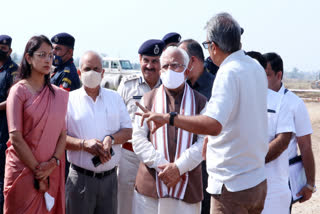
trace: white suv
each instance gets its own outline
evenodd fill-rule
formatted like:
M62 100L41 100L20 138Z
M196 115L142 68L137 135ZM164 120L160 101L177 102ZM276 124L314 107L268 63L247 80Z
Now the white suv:
M101 86L106 88L115 89L118 87L123 76L128 75L135 74L141 72L138 70L134 70L129 60L117 58L112 58L104 57L103 60L103 69L105 69L105 71L103 79L101 83Z

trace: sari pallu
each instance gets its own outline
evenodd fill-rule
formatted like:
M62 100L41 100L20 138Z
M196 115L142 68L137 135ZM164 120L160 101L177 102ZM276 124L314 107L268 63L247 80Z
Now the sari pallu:
M7 110L9 132L16 131L20 131L24 139L30 148L34 156L39 163L47 161L53 156L60 134L65 128L65 118L67 107L68 93L54 86L55 96L46 86L38 95L32 95L23 83L20 82L12 87L8 99L7 106ZM55 198L55 202L53 208L48 212L45 204L44 193L41 193L34 188L34 176L32 171L21 162L16 152L9 139L7 144L5 173L4 192L5 201L4 208L4 213L60 213L65 214L65 190L64 186L65 174L65 158L63 153L60 166L55 168L50 177L50 184L48 193Z

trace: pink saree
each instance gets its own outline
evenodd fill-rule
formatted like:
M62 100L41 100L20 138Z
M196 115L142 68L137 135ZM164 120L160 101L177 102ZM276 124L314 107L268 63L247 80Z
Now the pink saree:
M47 86L38 94L32 94L23 83L19 82L11 88L7 102L7 113L9 132L20 131L38 162L48 161L54 154L60 133L66 129L65 121L65 117L67 109L68 92L53 86L55 93L54 96ZM21 162L9 140L7 144L5 172L4 191L5 202L4 205L4 213L17 214L22 213L27 214L54 213L61 214L65 214L65 159L64 154L61 160L60 167L56 167L50 176L50 184L48 193L56 199L53 207L49 213L45 205L44 193L41 193L34 188L34 176L31 170Z

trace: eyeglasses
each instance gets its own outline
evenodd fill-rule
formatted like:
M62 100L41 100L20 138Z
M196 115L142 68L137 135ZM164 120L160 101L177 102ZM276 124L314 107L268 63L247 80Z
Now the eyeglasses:
M46 59L48 56L49 60L53 60L54 55L52 54L54 53L49 53L49 54L45 52L34 52L35 55L39 56L39 58L44 59Z
M210 41L206 42L208 41L202 43L202 44L205 49L208 49L209 48L209 44L213 43Z
M185 67L185 65L177 63L173 63L169 64L166 64L161 67L162 69L167 70L169 67L173 70L175 70L180 67Z

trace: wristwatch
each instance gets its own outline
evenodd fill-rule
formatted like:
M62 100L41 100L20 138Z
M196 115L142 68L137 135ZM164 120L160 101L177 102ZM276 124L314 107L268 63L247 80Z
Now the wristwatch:
M60 161L57 157L53 156L51 157L56 160L57 167L58 166L60 166Z
M311 189L312 193L314 193L318 190L317 189L315 185L313 186L309 184L306 184L305 187L307 187L310 191Z
M178 113L176 112L170 112L169 115L170 113L169 125L174 126L174 117L176 117Z
M106 135L109 136L112 140L111 144L114 145L114 137L111 135Z

